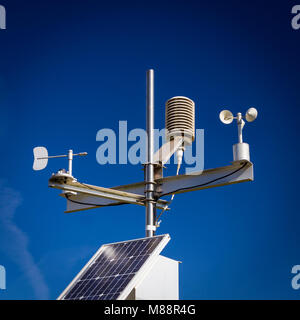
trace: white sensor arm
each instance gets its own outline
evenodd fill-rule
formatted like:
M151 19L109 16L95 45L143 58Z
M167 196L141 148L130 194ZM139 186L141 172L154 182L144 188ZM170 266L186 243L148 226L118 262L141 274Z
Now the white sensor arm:
M159 150L158 149L154 155L153 159L154 163L159 163L163 165L165 164L180 147L182 147L184 140L182 136L175 136L174 139L167 141Z

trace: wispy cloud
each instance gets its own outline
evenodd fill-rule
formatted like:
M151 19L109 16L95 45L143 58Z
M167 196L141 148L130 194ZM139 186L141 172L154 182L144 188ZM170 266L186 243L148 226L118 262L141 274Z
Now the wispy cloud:
M49 291L44 279L28 248L28 236L15 224L14 219L16 211L22 201L20 193L6 186L0 181L0 250L6 255L15 263L18 265L25 275L33 289L37 299L48 299L49 295Z
M93 255L98 247L93 246L81 245L77 245L73 247L60 247L57 249L45 252L45 253L38 262L38 266L43 269L47 276L49 283L55 283L56 288L51 291L55 298L58 297L75 276L82 268Z

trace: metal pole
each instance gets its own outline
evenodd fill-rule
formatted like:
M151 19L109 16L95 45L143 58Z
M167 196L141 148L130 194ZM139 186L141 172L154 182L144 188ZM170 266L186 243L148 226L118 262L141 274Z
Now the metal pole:
M145 185L146 207L146 237L151 237L155 235L156 226L155 225L155 219L156 203L154 200L154 183L155 185L154 176L154 166L153 162L154 148L154 70L151 69L147 71L146 88L147 92L146 99L146 118L147 142L147 162L145 165Z
M68 172L71 176L72 174L72 166L73 154L73 150L70 149L68 152L68 159L69 165Z
M239 143L243 143L242 132L243 126L244 126L243 122L242 115L243 114L239 113L237 115L238 132L238 141Z

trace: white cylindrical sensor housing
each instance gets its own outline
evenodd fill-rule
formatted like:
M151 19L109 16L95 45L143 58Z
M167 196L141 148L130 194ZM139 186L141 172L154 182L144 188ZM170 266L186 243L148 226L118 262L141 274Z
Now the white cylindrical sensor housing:
M234 161L238 161L245 160L250 161L250 155L249 148L249 144L245 143L238 143L233 145L233 159Z
M167 141L170 137L179 136L183 136L185 144L191 144L195 137L195 106L194 102L190 99L186 97L181 96L177 96L170 99L166 102L166 117Z

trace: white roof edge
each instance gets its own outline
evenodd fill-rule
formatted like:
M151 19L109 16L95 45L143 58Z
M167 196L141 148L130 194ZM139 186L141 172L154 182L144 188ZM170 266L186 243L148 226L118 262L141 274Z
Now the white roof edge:
M150 256L144 264L128 284L120 295L117 300L125 300L134 288L140 284L156 262L159 258L160 253L164 248L171 238L169 234L161 235L159 236L165 236L162 240L151 254Z

